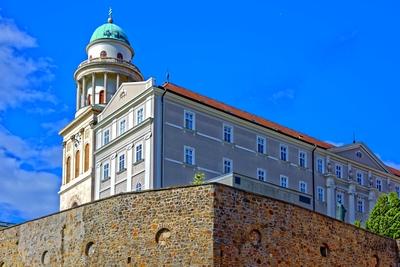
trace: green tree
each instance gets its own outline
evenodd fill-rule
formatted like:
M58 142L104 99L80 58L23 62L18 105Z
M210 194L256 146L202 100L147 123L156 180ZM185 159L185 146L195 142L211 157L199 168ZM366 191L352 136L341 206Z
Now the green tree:
M355 226L361 228L361 221L359 220L355 220L354 223Z
M200 185L204 183L205 178L205 174L201 172L196 172L193 178L192 184L195 185Z
M366 222L366 229L378 234L386 236L392 238L396 239L400 238L400 200L396 193L392 192L388 194L382 194L378 199L375 206L371 212L367 221Z

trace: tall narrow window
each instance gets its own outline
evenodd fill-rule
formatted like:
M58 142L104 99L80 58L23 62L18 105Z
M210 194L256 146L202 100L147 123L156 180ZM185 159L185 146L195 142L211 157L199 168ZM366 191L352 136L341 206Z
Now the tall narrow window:
M382 190L382 180L377 178L376 181L376 188L379 189L377 190L381 192Z
M136 144L135 151L135 161L137 162L142 160L143 158L142 148L142 144L138 144L137 146Z
M360 198L357 200L357 211L361 213L365 212L364 211L364 200Z
M261 154L265 154L266 152L266 139L264 137L258 136L257 137L257 152Z
M99 94L99 102L100 104L104 104L105 102L105 95L104 90L101 90Z
M284 161L288 161L288 147L285 145L281 144L280 147L280 159Z
M223 125L223 139L225 142L232 143L233 141L233 127L228 125Z
M318 173L323 174L324 172L324 162L322 158L318 158L317 161L317 169Z
M193 112L185 110L184 113L184 128L191 130L195 130L195 114Z
M338 178L342 178L343 177L342 174L342 166L340 165L336 165L335 168L336 177Z
M258 180L265 181L266 181L266 171L264 169L258 168L257 171L257 176Z
M121 119L119 122L119 133L120 135L124 133L125 133L126 129L126 119Z
M125 154L121 154L119 157L119 172L121 172L125 170Z
M344 204L344 194L342 192L338 192L336 195L337 203L340 204Z
M144 118L144 108L142 107L143 108L139 108L136 113L136 120L137 124L139 124L143 122Z
M184 149L184 160L185 164L192 165L196 164L195 163L195 152L194 148L187 146L185 146Z
M102 179L105 180L109 178L110 177L109 168L109 163L105 163L103 166L103 175Z
M232 173L232 168L233 164L232 160L225 158L223 160L223 172L224 174L231 173Z
M85 148L84 154L85 152L84 159L84 170L85 172L88 171L89 167L90 153L90 147L88 143L87 145L86 143Z
M317 197L318 201L324 202L324 188L323 188L319 186L317 188Z
M303 193L307 193L307 183L303 181L300 181L299 184L299 191Z
M283 175L281 175L280 178L280 186L286 188L288 188L288 177Z
M105 145L109 143L110 139L110 131L111 130L107 129L103 132L103 145Z
M306 157L307 157L305 152L304 151L300 151L299 154L299 166L303 168L306 168Z
M91 96L92 95L88 94L87 99L88 105L91 105Z
M359 185L363 185L363 173L361 172L357 172L356 175L357 182Z
M400 186L395 186L395 190L399 198L400 198Z
M70 182L71 178L71 157L68 157L66 161L66 184Z
M78 150L75 155L75 178L79 176L80 172L80 151Z

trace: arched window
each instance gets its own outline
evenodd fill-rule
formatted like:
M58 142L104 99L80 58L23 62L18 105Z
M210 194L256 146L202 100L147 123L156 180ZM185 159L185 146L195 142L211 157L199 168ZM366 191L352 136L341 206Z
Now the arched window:
M136 184L136 191L141 191L142 190L142 186L140 182Z
M74 201L71 206L71 208L75 208L79 206L78 205L76 201Z
M89 57L90 60L93 58L91 54Z
M91 105L91 96L92 95L88 94L87 99L88 105Z
M85 148L84 154L85 152L84 158L85 156L84 161L84 170L85 172L88 171L89 167L89 155L90 157L89 153L90 149L89 144L87 144L86 143Z
M117 59L122 60L123 60L123 56L122 53L118 53L117 55Z
M65 182L66 184L70 182L71 176L71 159L69 156L66 161L66 167L65 165L66 171L65 169L66 173L66 177Z
M80 172L80 151L78 150L75 155L75 178L79 176Z
M104 104L105 102L105 97L104 90L101 90L99 94L99 102L100 104Z
M102 52L101 50L100 57L102 58L106 58L107 56L107 52L103 50Z

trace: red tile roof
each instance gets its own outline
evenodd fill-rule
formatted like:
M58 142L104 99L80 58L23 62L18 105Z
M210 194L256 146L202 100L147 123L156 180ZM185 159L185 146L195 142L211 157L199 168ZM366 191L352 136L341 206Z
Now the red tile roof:
M316 139L312 137L289 128L283 126L276 123L257 116L253 114L243 111L232 106L228 105L216 100L212 99L189 90L183 87L168 82L163 84L162 88L163 87L169 91L176 94L194 101L198 102L216 109L229 114L233 115L237 117L251 122L265 127L293 138L299 140L315 145L321 148L326 149L333 148L333 145ZM388 167L391 173L395 175L400 177L400 170Z

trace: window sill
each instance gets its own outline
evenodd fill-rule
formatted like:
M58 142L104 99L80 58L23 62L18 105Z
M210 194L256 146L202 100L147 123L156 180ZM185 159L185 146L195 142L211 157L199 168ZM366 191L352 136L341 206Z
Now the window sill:
M184 132L192 133L193 135L197 132L195 131L197 130L188 128L183 127Z
M136 161L132 164L135 166L138 165L143 162L144 162L144 159L140 159L142 160Z
M183 165L182 166L186 168L196 168L196 165L195 164L191 164L183 162Z
M116 174L118 175L126 171L128 169L124 168L123 170L119 170Z
M101 182L105 182L111 179L111 177L109 177L101 179Z

